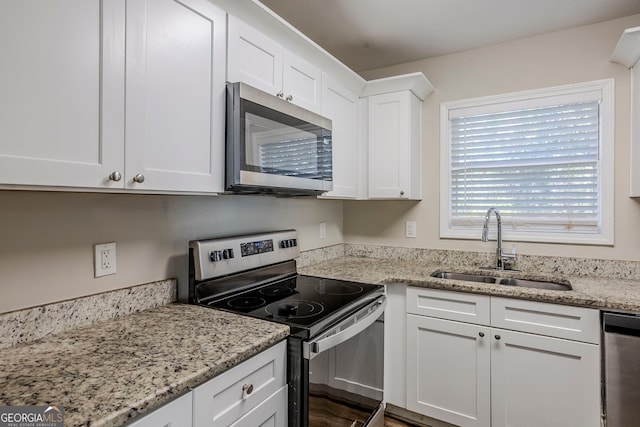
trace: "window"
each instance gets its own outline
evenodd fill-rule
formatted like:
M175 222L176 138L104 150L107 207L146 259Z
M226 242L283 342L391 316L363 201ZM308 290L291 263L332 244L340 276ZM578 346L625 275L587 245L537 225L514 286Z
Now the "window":
M490 207L496 207L501 213L505 240L522 241L612 245L613 240L613 79L593 82L441 104L441 237L479 239L485 214Z

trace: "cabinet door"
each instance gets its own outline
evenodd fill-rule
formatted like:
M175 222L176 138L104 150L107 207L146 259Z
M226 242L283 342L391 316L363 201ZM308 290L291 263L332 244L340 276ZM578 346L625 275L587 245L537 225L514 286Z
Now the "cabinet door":
M640 120L637 119L637 112L640 111L640 62L630 69L631 77L631 110L636 115L635 119L631 120L631 135L630 158L630 172L631 176L630 185L630 197L640 197L640 171L638 167L640 164Z
M130 424L129 427L192 427L192 393L190 392L185 395L169 403L138 420Z
M321 70L310 63L285 50L284 49L282 86L285 99L299 106L321 115L322 109L322 74Z
M284 386L277 392L241 418L230 425L230 427L286 427L288 419L287 412L287 386Z
M228 82L244 82L256 88L275 95L282 92L283 49L281 45L261 33L233 16L229 15L228 42L228 64L227 68Z
M322 115L332 120L333 184L333 190L325 195L328 197L345 198L356 198L358 194L358 160L360 140L359 108L359 97L340 85L328 76L324 74L322 82L323 90Z
M421 181L420 164L421 160L420 139L420 101L409 91L391 93L369 96L369 198L376 199L419 199L421 195Z
M470 426L490 427L490 329L482 326L412 315L407 315L407 409L434 418L463 427Z
M0 70L0 183L5 184L86 187L122 187L122 182L110 182L108 177L111 171L123 171L124 93L124 0L69 0L61 1L39 0L17 1L5 1L0 4L0 51L2 64Z
M491 360L492 382L492 427L518 426L523 427L555 426L572 427L598 427L600 423L600 376L599 347L595 345L497 329L492 329L492 347Z
M224 165L225 46L226 14L206 0L129 0L127 4L126 137L126 186L133 189L213 192L222 190ZM144 182L133 179L140 175L144 176Z

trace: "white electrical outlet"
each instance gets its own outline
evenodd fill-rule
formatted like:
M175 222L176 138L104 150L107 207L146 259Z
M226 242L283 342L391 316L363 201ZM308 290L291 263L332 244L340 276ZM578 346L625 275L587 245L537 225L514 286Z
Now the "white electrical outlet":
M319 235L320 239L325 239L326 237L326 223L322 222L321 221L319 228Z
M96 244L94 246L94 256L95 278L107 275L116 274L116 245L115 241L110 243Z
M417 236L417 225L416 221L406 221L405 226L405 237L408 238L416 238Z

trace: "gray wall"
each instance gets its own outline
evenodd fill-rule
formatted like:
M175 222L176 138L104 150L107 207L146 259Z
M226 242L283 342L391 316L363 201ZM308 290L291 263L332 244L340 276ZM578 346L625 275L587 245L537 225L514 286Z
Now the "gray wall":
M287 228L299 229L301 250L313 249L342 242L342 201L304 199L287 199L259 196L180 196L12 191L0 191L0 313L173 277L183 285L187 283L187 248L188 240ZM117 246L117 275L93 278L93 244L114 241ZM327 223L327 239L319 239L319 222Z

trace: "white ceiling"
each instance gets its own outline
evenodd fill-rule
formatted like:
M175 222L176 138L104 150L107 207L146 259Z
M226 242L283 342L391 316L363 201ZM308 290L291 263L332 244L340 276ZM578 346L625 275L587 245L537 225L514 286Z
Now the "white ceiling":
M640 0L259 0L355 71L363 71L522 38L544 33L640 13Z

